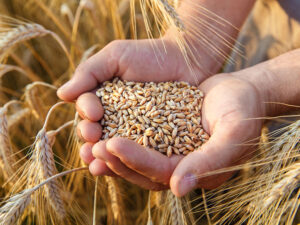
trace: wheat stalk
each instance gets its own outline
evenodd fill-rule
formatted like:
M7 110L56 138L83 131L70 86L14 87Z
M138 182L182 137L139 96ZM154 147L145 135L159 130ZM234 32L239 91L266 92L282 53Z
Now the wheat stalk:
M55 86L44 82L37 81L27 85L25 89L25 92L24 97L25 95L25 101L28 105L32 111L33 115L38 119L44 120L46 115L45 110L43 105L43 101L38 97L38 87L41 86L49 88L54 90L58 89Z

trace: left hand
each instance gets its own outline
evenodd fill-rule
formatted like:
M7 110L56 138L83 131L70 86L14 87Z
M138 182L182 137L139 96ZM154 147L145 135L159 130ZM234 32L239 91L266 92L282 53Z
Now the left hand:
M205 96L202 111L202 123L205 129L211 136L208 142L203 145L200 149L191 153L180 161L172 175L170 182L170 187L173 193L178 196L183 196L195 188L199 188L212 189L218 187L232 176L233 172L221 173L211 176L205 176L205 174L214 171L239 164L250 158L253 152L252 148L259 137L263 121L261 119L266 113L266 109L264 103L264 97L251 82L243 78L243 70L233 75L229 74L224 74L216 75L206 80L200 85L200 89L205 92Z

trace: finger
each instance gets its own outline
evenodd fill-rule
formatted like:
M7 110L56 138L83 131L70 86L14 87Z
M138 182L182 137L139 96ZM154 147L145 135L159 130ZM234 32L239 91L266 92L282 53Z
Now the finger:
M90 142L95 143L100 140L100 139L102 135L102 130L101 125L97 122L92 122L88 120L83 120L79 122L77 126L77 133L80 138L87 142Z
M127 46L125 43L118 41L114 41L108 45L100 51L78 66L71 80L69 81L58 90L57 94L62 100L69 101L75 100L79 95L83 93L91 90L96 87L98 83L101 83L112 78L118 70L118 62L123 50Z
M151 181L147 178L130 169L123 164L118 157L115 156L108 152L106 148L106 142L102 141L100 141L94 145L92 151L94 156L97 158L101 159L106 162L107 166L114 172L123 178L130 182L138 185L142 187L143 188L153 190L162 190L167 188L166 186L161 184L157 183Z
M87 119L94 122L99 121L102 117L104 113L104 111L99 98L94 94L92 93L87 93L80 95L77 101L76 102L76 108L78 112L82 118Z
M99 159L96 159L92 161L89 166L90 173L95 176L104 176L104 175L108 176L117 177L117 175L108 167L104 161Z
M179 163L171 177L170 184L172 192L178 196L183 196L192 190L198 187L209 189L216 188L227 180L232 176L233 172L221 173L211 176L207 176L204 174L211 172L237 164L244 152L246 148L238 144L240 141L234 138L235 134L240 131L233 126L232 129L219 129L210 137L209 141L198 150L189 154Z
M92 148L94 144L92 143L85 143L81 146L80 151L80 155L81 159L85 162L83 163L90 164L95 158L92 154Z
M126 166L139 173L147 177L152 181L162 183L166 185L169 185L169 180L176 166L182 157L178 156L174 156L170 158L164 155L157 151L143 147L135 142L124 138L113 138L108 140L106 146L108 151L119 158Z

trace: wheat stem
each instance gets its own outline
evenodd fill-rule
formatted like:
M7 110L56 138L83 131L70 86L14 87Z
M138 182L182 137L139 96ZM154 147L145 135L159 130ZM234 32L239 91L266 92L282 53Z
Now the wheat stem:
M54 90L58 89L57 88L56 86L43 82L39 81L36 81L26 86L24 97L25 95L25 100L30 108L34 116L39 119L43 120L45 117L46 112L45 111L43 106L43 102L41 100L38 96L38 86L41 86L53 89Z
M61 105L66 104L66 102L59 102L57 103L50 108L50 110L49 110L44 123L43 128L44 129L46 130L46 128L48 124L50 117L52 113L57 107Z

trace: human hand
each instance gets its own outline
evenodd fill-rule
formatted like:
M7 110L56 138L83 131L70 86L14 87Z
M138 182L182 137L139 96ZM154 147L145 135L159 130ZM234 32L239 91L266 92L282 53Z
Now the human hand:
M91 153L92 146L101 138L101 127L98 122L103 115L103 110L98 97L93 92L85 93L92 90L97 87L98 83L111 79L114 75L126 80L140 81L144 82L151 81L157 82L164 81L186 81L194 84L198 81L202 81L206 76L199 71L197 77L193 76L188 68L180 51L176 44L165 37L163 44L162 40L120 41L114 42L106 47L97 54L79 66L76 71L74 76L69 83L58 91L58 96L62 99L68 101L73 101L79 96L76 102L76 106L79 113L83 119L78 126L78 134L87 143L82 146L81 153L83 160L89 164L91 172L96 175L105 174L113 175L112 171L108 168L105 162L106 158L103 156L95 160ZM175 156L170 159L154 151L150 151L149 155L140 155L136 154L139 163L144 161L140 159L147 159L151 158L151 169L155 166L156 170L151 170L150 179L144 177L140 179L140 175L135 173L128 163L119 167L123 171L115 171L117 174L124 173L125 169L129 169L127 178L132 182L142 185L146 188L154 189L165 188L174 169L176 163L179 159ZM142 147L126 140L121 141L129 149L136 150ZM158 49L165 49L167 53L154 51L153 46ZM103 146L103 142L95 144L94 149L98 149L99 146ZM114 139L108 142L107 146L114 146ZM158 171L159 179L154 175L154 171ZM118 160L109 154L110 159ZM146 167L147 162L140 164ZM143 152L139 150L138 153ZM138 171L142 174L144 172Z
M250 82L240 79L240 77L228 74L221 74L209 78L200 85L200 89L204 91L205 95L202 111L202 123L205 129L211 136L208 142L199 149L183 158L178 156L170 159L153 150L147 149L129 140L117 138L114 138L106 142L99 142L93 148L93 153L96 158L104 160L109 168L117 174L126 179L145 188L159 190L166 188L170 185L171 190L178 196L182 196L195 188L200 187L210 189L217 187L228 179L233 173L219 174L214 176L198 178L205 173L232 166L240 163L247 159L251 156L251 145L256 138L259 137L262 124L262 120L256 119L264 116L266 111L263 102L263 97ZM164 185L153 185L158 183Z
M172 174L171 183L171 187L173 192L178 195L183 195L192 189L198 187L213 188L219 185L229 178L232 174L225 174L197 180L197 176L219 169L237 164L246 159L250 156L249 140L252 140L259 136L262 121L254 119L264 115L265 111L262 99L260 95L252 84L237 77L227 74L221 74L208 79L201 84L200 88L204 91L206 95L203 107L202 118L202 122L205 129L212 135L210 140L198 150L185 157L180 163L181 157L171 158L170 160L165 156L153 150L146 150L141 146L131 141L124 139L114 138L106 142L99 142L93 148L93 153L96 158L104 160L109 168L117 174L124 178L145 188L157 190L167 188L169 184L169 180ZM187 182L187 187L182 187L181 185ZM100 165L96 161L91 164Z
M254 85L238 76L227 74L220 74L212 77L206 80L200 85L200 89L205 92L205 97L202 110L202 123L204 128L211 136L208 142L203 145L200 149L191 153L182 159L176 167L170 180L170 187L173 193L178 196L182 196L194 189L198 187L212 189L220 185L232 176L232 173L223 173L211 176L202 176L207 173L242 163L251 156L253 145L259 136L263 120L257 119L265 116L266 108L265 110L264 99Z

